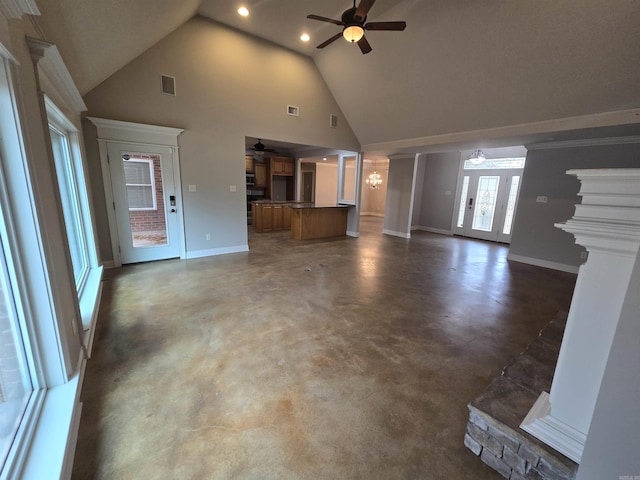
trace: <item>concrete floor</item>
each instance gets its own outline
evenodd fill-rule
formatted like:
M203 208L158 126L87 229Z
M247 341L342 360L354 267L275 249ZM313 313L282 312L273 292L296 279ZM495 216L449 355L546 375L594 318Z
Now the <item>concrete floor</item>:
M506 261L507 247L485 242L418 232L409 240L381 235L382 220L364 217L361 238L297 242L286 232L249 235L251 252L186 261L175 260L131 266L110 273L105 285L92 358L88 364L82 398L84 402L73 479L372 479L377 478L502 479L462 445L468 414L467 407L512 358L522 351L558 311L568 309L575 281L573 275Z

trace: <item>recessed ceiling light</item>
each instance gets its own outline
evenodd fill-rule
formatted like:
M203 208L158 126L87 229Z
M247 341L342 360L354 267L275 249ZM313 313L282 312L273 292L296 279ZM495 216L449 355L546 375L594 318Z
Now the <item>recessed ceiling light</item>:
M237 12L242 16L246 17L247 16L249 15L249 11L245 6L238 8Z
M306 33L303 33L300 37L300 39L304 42L308 42L310 40L310 36Z
M326 161L327 161L327 158L325 157L321 160Z

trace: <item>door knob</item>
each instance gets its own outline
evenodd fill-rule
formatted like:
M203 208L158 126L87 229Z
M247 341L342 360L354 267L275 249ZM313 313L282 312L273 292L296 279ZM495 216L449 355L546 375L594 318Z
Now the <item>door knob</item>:
M176 213L176 209L173 209L173 207L170 211L170 213Z

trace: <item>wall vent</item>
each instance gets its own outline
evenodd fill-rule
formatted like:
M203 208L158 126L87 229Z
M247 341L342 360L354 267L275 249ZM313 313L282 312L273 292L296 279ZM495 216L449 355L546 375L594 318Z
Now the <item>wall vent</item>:
M287 114L290 115L295 116L299 116L299 107L291 105L288 105L287 108Z
M333 114L330 114L330 128L337 128L338 124L338 119L337 115Z
M175 77L166 75L161 75L161 86L162 94L174 96L176 95L175 82Z

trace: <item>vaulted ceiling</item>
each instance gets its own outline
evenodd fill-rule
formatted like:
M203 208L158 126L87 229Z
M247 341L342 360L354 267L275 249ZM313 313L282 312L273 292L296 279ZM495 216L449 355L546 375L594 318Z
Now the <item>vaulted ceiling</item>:
M405 32L366 32L374 51L363 56L357 47L341 40L320 51L314 47L340 30L338 26L306 19L309 13L335 18L352 5L348 0L244 0L251 13L246 19L237 15L237 0L113 0L107 3L94 0L60 0L56 2L37 0L43 14L40 24L47 38L57 44L83 95L197 13L305 55L311 55L362 145L373 151L427 150L434 145L455 145L459 147L498 146L543 140L640 133L640 101L640 2L636 0L582 0L578 2L551 0L483 0L378 0L369 13L369 21L407 20ZM306 45L298 39L304 31L312 37ZM259 76L261 65L248 66Z

